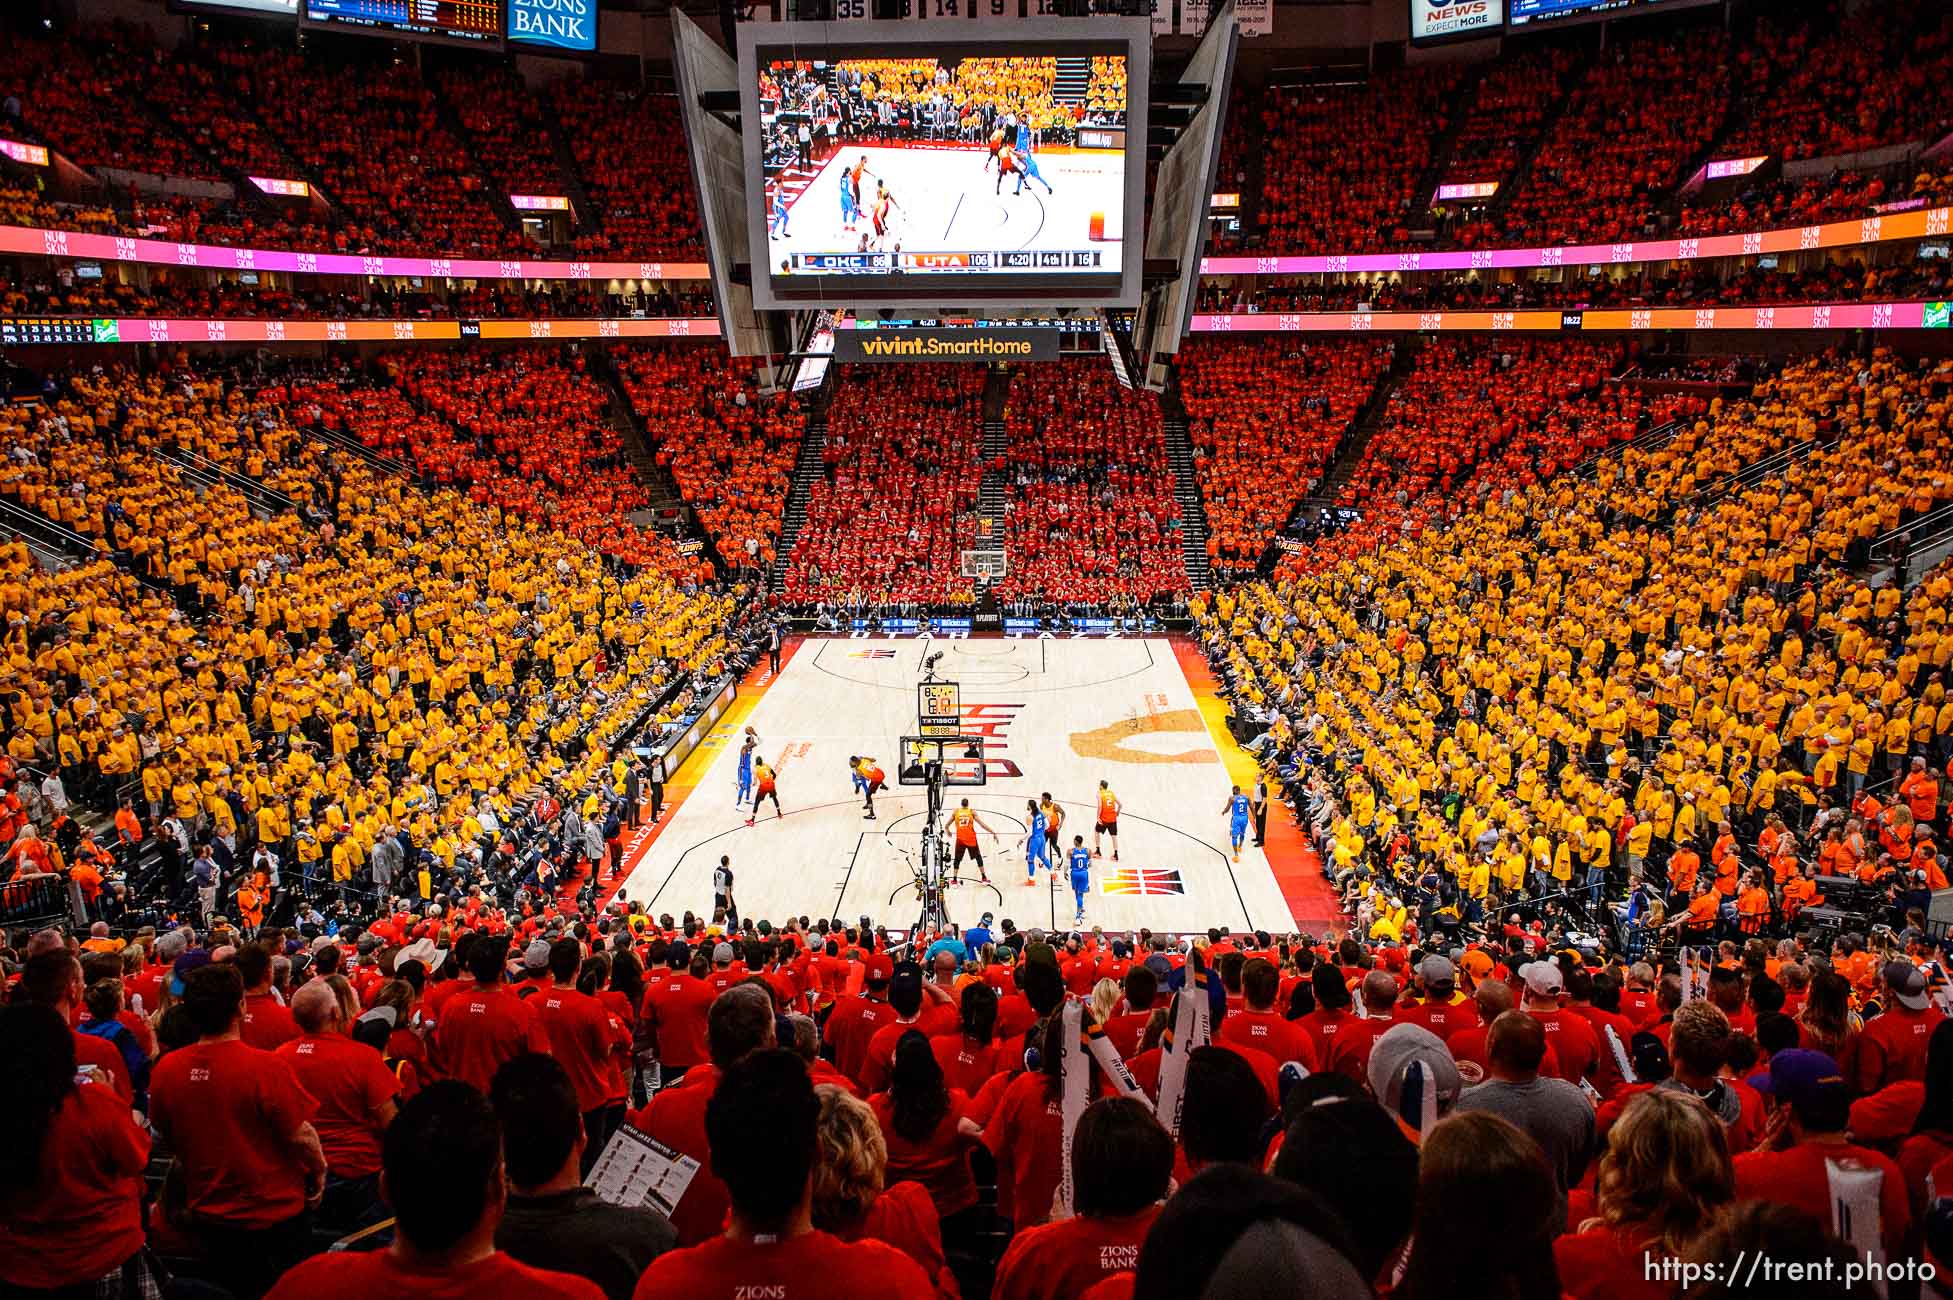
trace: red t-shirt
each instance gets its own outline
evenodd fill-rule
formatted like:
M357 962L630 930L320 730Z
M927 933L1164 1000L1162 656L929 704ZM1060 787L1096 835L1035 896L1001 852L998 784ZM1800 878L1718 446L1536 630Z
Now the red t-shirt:
M616 1075L615 1054L620 1045L629 1045L630 1033L600 1001L572 988L552 987L536 994L528 1001L540 1020L553 1054L569 1075L580 1111L587 1112L602 1108L611 1098Z
M851 1078L858 1080L871 1038L879 1028L893 1021L895 1013L885 1000L851 995L837 999L826 1024L825 1035L828 1044L833 1048L836 1068Z
M1734 1163L1737 1199L1756 1199L1800 1209L1828 1227L1832 1224L1833 1204L1826 1165L1828 1161L1854 1160L1879 1170L1883 1176L1880 1192L1881 1234L1887 1250L1895 1259L1910 1227L1910 1210L1904 1176L1894 1162L1876 1151L1848 1143L1831 1144L1799 1144L1779 1152L1747 1152L1736 1156Z
M42 1149L40 1177L32 1190L0 1218L0 1282L23 1288L57 1288L89 1283L112 1272L144 1244L141 1209L150 1139L133 1121L129 1104L108 1086L80 1084L63 1101L53 1116Z
M968 1110L968 1097L959 1089L950 1090L948 1109L932 1131L921 1142L910 1140L895 1131L893 1102L887 1092L873 1095L869 1102L875 1113L887 1147L886 1182L916 1181L928 1191L940 1217L946 1218L976 1204L977 1191L968 1160L969 1142L958 1132L958 1121Z
M723 1235L691 1248L668 1252L655 1260L638 1282L632 1300L664 1300L676 1296L791 1297L796 1300L911 1300L936 1294L933 1283L920 1266L902 1252L874 1239L846 1243L828 1233L812 1231L781 1241L735 1241Z
M500 984L486 988L478 987L451 999L443 1010L435 1035L448 1074L488 1094L496 1070L506 1061L525 1052L550 1053L550 1040L530 1001L517 997L512 990Z
M1108 1218L1082 1216L1029 1229L1015 1236L998 1267L991 1300L1071 1300L1115 1273L1136 1269L1141 1246L1161 1208L1155 1204L1131 1216Z
M379 1172L381 1151L379 1111L399 1094L400 1081L386 1065L380 1053L342 1034L305 1035L282 1046L274 1055L288 1063L301 1087L319 1103L313 1120L331 1173L343 1179L361 1178Z
M264 1051L272 1051L285 1043L301 1036L301 1031L288 1007L269 992L245 995L241 1037L246 1044Z
M1399 1008L1395 1016L1398 1021L1423 1026L1441 1040L1447 1040L1453 1033L1475 1026L1480 1020L1476 1006L1467 998L1455 1002L1445 1003L1427 1001L1410 1008Z
M1346 1018L1331 1040L1322 1064L1325 1070L1342 1074L1367 1088L1367 1063L1376 1039L1399 1023L1392 1017Z
M930 1040L932 1052L943 1070L946 1086L973 1095L995 1074L1010 1067L1013 1053L1007 1052L1004 1044L994 1037L988 1045L977 1045L958 1032L934 1036Z
M1357 1019L1352 1012L1343 1009L1329 1010L1319 1007L1297 1022L1310 1034L1318 1049L1318 1059L1326 1061L1335 1037L1343 1027Z
M1634 1029L1632 1023L1624 1016L1606 1011L1590 1004L1582 1004L1566 1009L1584 1018L1594 1032L1599 1055L1596 1069L1592 1079L1594 1087L1605 1097L1612 1097L1626 1081L1620 1061L1607 1037L1606 1031L1611 1027L1618 1042L1621 1056L1630 1052Z
M942 1278L947 1274L949 1284L939 1289L947 1295L954 1282L953 1274L948 1274L938 1213L928 1193L920 1184L903 1182L886 1187L875 1200L862 1220L847 1230L837 1230L834 1235L844 1241L874 1240L895 1248L917 1264L931 1278Z
M1013 991L1000 995L995 1033L999 1039L1018 1039L1037 1022L1038 1016L1024 994Z
M1313 1073L1317 1067L1318 1058L1313 1039L1297 1022L1290 1021L1272 1012L1248 1012L1229 1015L1223 1023L1217 1038L1224 1045L1239 1045L1265 1053L1280 1063L1299 1062Z
M1896 1005L1864 1023L1855 1040L1846 1073L1860 1093L1870 1093L1898 1081L1925 1081L1928 1046L1932 1033L1944 1017L1936 1008L1914 1011Z
M1633 1024L1637 1031L1647 1030L1660 1017L1661 1013L1656 994L1649 990L1629 990L1622 991L1619 1011Z
M420 1300L474 1300L486 1296L520 1296L546 1300L604 1300L604 1292L593 1282L573 1275L532 1268L499 1251L471 1264L434 1272L408 1268L390 1250L328 1254L311 1257L287 1272L269 1294L271 1300L345 1300L349 1296L413 1296Z
M1106 1036L1113 1044L1120 1057L1129 1060L1137 1054L1153 1011L1149 1010L1123 1013L1109 1017L1104 1026Z
M1540 1023L1557 1062L1556 1076L1574 1083L1593 1074L1598 1067L1600 1054L1598 1038L1586 1018L1575 1012L1564 1009L1527 1012ZM1550 1073L1542 1063L1541 1073Z
M647 977L641 1015L655 1034L660 1063L673 1069L688 1069L710 1061L706 1032L707 1014L715 995L710 985L683 972L673 971L655 979Z
M294 1132L312 1118L318 1106L283 1059L234 1039L197 1043L166 1054L154 1068L151 1090L151 1120L169 1143L184 1171L189 1213L243 1227L267 1227L292 1218L305 1208L305 1172L287 1143Z
M1668 1300L1676 1291L1672 1285L1648 1278L1646 1264L1665 1257L1658 1244L1643 1228L1600 1226L1583 1232L1563 1234L1555 1241L1554 1252L1558 1265L1563 1293L1572 1300Z
M1047 1221L1061 1176L1062 1107L1054 1082L1041 1073L1024 1073L1010 1080L983 1130L984 1141L998 1164L999 1211L1021 1228Z
M915 1020L904 1022L898 1017L881 1024L869 1040L860 1069L852 1075L870 1094L887 1088L892 1070L894 1054L903 1035L911 1031L920 1031L926 1038L958 1029L958 1017L954 1008L943 1004L922 1007Z
M1470 1086L1484 1081L1489 1075L1486 1047L1489 1026L1481 1023L1456 1032L1446 1040L1446 1044L1460 1070L1464 1084ZM1561 1077L1558 1058L1549 1039L1538 1073L1554 1077Z
M680 1245L695 1245L722 1233L731 1201L724 1183L713 1175L705 1126L705 1109L716 1089L719 1074L714 1067L704 1066L691 1069L680 1085L656 1093L646 1106L629 1115L628 1123L675 1150L699 1160L699 1167L671 1215Z
M71 1030L75 1045L75 1053L78 1066L95 1066L126 1105L132 1105L134 1098L133 1082L128 1072L127 1064L119 1049L105 1039L75 1030Z

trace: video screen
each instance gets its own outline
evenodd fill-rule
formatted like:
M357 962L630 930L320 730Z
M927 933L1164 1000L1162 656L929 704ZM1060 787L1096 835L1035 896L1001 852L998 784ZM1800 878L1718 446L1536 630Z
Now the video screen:
M776 290L786 295L809 276L908 281L1019 277L1057 288L1117 280L1125 264L1125 207L1127 199L1128 59L1124 42L1074 43L1049 47L1063 54L971 52L970 47L902 45L903 56L806 58L804 50L756 49L765 252Z
M501 45L505 16L503 0L306 0L304 18L308 24L338 27L374 35L398 34L459 43Z

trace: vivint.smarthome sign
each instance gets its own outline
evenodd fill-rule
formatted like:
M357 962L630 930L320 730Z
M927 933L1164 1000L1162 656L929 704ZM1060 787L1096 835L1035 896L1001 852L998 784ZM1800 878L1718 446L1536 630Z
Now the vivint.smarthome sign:
M1504 0L1411 0L1411 40L1422 41L1477 34L1494 35L1504 24Z

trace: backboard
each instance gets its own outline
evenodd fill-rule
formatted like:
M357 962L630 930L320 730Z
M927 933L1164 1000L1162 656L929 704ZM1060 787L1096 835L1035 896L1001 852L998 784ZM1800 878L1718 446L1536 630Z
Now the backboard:
M931 765L940 765L942 784L946 787L982 786L986 784L986 766L984 758L984 737L972 735L928 737L910 735L902 738L897 768L898 784L906 786L926 786L930 784Z

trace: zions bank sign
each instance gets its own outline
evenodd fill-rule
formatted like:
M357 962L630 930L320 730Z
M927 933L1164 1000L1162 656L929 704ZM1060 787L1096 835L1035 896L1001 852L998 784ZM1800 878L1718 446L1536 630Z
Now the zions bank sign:
M1495 35L1504 23L1504 0L1409 0L1411 8L1411 40L1417 42L1463 35Z
M507 38L512 42L581 51L594 51L597 41L597 0L508 0Z

